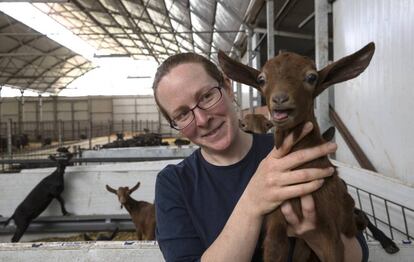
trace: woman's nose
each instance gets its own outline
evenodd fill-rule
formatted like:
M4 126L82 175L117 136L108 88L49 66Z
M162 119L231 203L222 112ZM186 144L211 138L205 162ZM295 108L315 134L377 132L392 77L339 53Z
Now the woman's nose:
M193 110L196 123L197 126L202 126L206 125L210 117L209 116L208 112L199 108L196 108Z

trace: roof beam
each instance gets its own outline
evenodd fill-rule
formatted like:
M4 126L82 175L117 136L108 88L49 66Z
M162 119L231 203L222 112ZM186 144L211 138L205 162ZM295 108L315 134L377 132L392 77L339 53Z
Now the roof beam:
M82 4L80 4L78 0L71 0L71 2L90 19L100 28L116 42L127 54L128 52L128 51L123 45L123 44L118 41L118 39L113 36L105 27L101 25L101 23L94 18L87 10Z
M131 15L122 2L113 1L119 5L117 6L122 8L122 13L127 14L127 18L126 20L129 25L131 30L133 30L134 33L138 32L142 31L141 30L134 20L133 20ZM160 60L153 54L154 50L146 44L148 43L147 39L145 38L146 41L143 41L142 36L138 35L139 39L140 37L142 42L145 45L149 52L159 64ZM147 15L150 19L150 17L147 10L146 9L148 4L150 0L148 0L146 5L145 6L143 2L144 1L140 0L139 1L144 8L144 11ZM160 40L165 49L165 46L160 36ZM153 23L151 18L151 22L154 27L155 27ZM141 16L140 20L141 18L142 20L142 14Z

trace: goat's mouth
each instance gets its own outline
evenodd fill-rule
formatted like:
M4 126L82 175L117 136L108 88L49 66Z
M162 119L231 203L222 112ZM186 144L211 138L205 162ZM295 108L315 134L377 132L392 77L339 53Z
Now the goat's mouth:
M283 122L287 120L294 110L294 108L274 108L272 111L272 119L277 122Z

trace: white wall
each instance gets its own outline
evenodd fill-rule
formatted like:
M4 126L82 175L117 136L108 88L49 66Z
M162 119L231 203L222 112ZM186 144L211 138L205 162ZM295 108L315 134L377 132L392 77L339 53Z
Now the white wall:
M334 56L336 60L359 49L369 42L374 41L376 45L376 51L368 69L356 79L335 86L335 107L337 112L378 171L388 177L395 178L409 186L414 187L414 177L412 170L414 170L414 123L413 119L414 83L414 51L413 47L414 37L414 0L391 1L387 0L343 0L335 1L333 6ZM338 140L339 148L336 155L339 161L357 165L355 160L338 133Z

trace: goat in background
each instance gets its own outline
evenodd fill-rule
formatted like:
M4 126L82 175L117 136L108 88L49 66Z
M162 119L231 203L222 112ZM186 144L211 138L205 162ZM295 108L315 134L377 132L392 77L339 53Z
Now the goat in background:
M110 192L116 194L120 203L121 203L121 208L124 206L129 213L135 226L138 240L155 240L155 209L154 205L145 201L138 201L134 199L129 195L133 192L140 187L140 181L135 186L130 189L127 187L120 187L116 190L108 185L106 185L106 189Z
M342 82L356 77L366 69L370 62L375 50L375 43L370 43L359 51L327 66L318 72L312 59L290 52L283 52L266 62L261 71L242 64L219 52L219 62L225 74L234 80L255 87L265 97L272 120L276 128L275 133L275 147L279 149L286 135L292 132L295 138L299 137L305 123L311 121L314 127L310 133L293 146L292 152L305 148L313 147L324 143L314 113L314 99L328 87L336 83ZM312 194L315 204L317 222L315 230L320 232L318 242L321 243L322 261L339 262L344 262L344 248L341 238L341 233L348 237L354 237L357 233L354 211L355 204L353 198L349 195L345 186L336 172L330 177L326 178L323 186ZM288 256L288 248L287 223L279 207L265 217L264 261L286 261ZM319 261L318 257L303 240L298 239L295 245L293 261ZM305 164L295 169L312 168L324 168L333 167L328 158L324 157ZM290 203L299 220L303 219L300 198L290 199Z
M110 235L104 234L99 234L97 235L95 240L88 234L86 233L83 234L83 237L85 241L110 241L113 240L118 233L119 232L119 228L117 226Z
M269 129L273 128L273 123L264 116L265 115L259 114L246 114L243 119L239 119L239 126L244 132L251 133L255 133L262 134L267 133Z
M32 220L38 217L49 205L53 199L57 199L61 206L62 215L66 215L70 214L66 211L64 200L61 195L64 189L64 175L65 169L74 155L68 151L68 147L62 147L57 149L57 154L48 156L49 158L57 163L57 167L54 172L41 180L18 206L11 217L5 221L4 227L13 219L16 226L16 230L12 238L11 242L18 242L27 229Z

